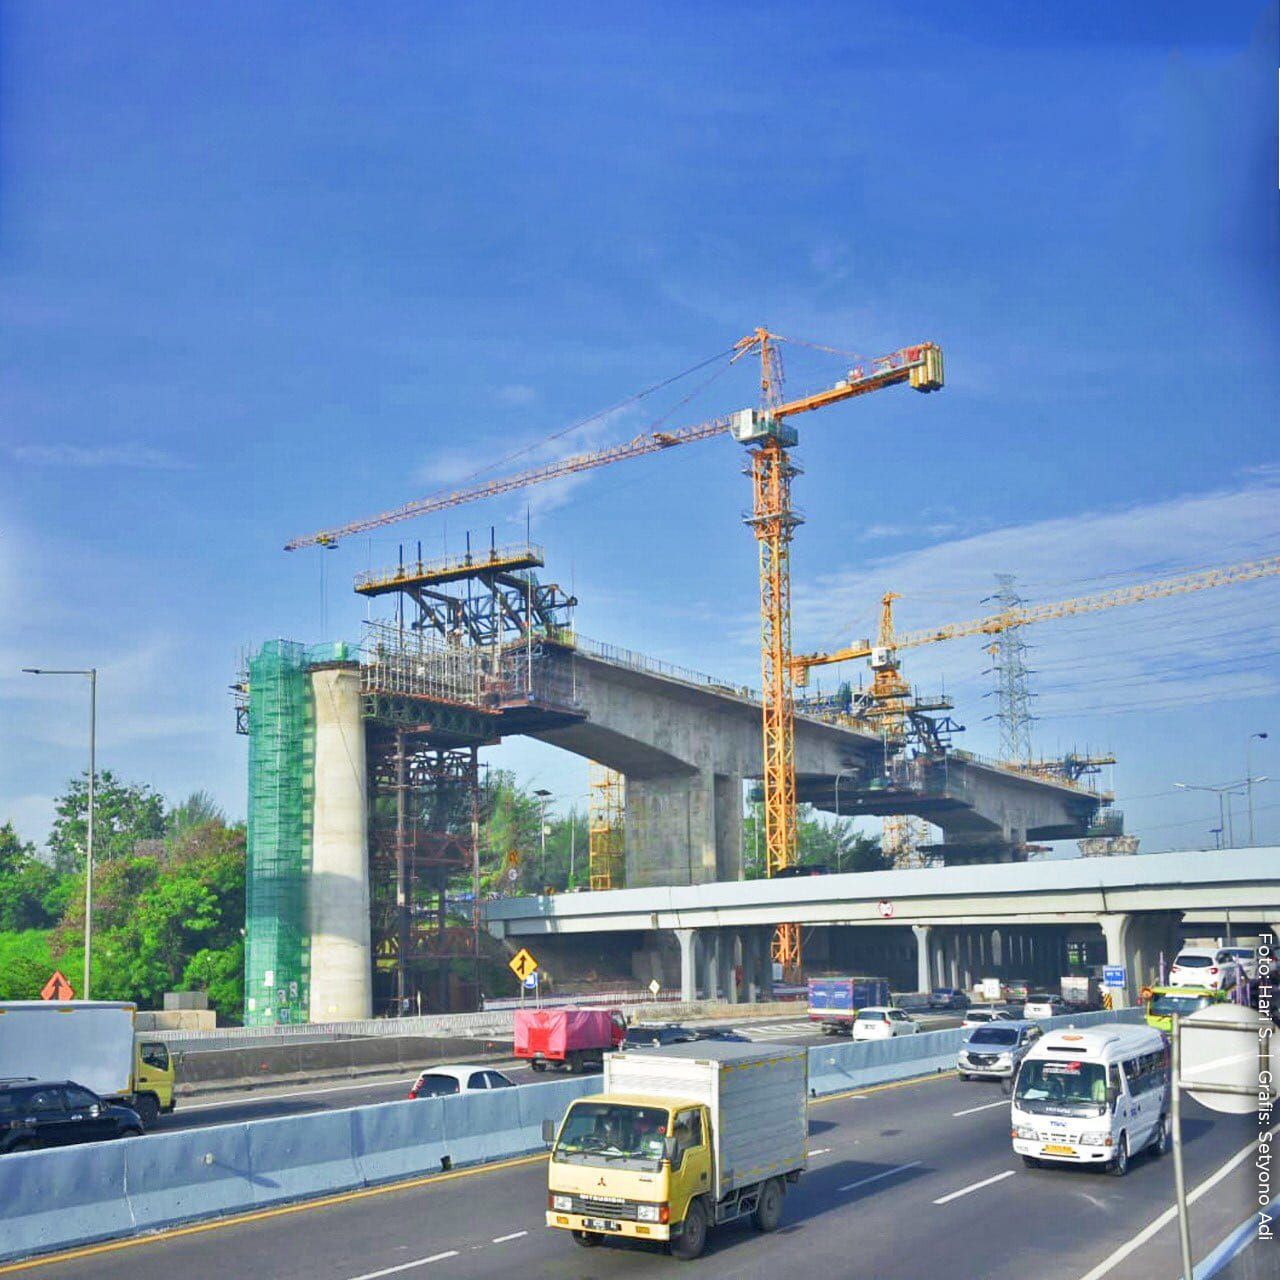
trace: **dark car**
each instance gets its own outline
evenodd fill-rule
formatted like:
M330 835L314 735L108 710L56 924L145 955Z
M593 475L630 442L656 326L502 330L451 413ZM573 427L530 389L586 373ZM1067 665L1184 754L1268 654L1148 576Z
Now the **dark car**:
M732 1028L706 1026L693 1029L696 1041L709 1041L743 1043L749 1042L749 1037Z
M692 1030L675 1024L663 1025L631 1025L620 1048L627 1049L660 1047L693 1041L698 1038Z
M928 1008L936 1010L951 1010L967 1008L970 1002L968 997L962 990L950 988L936 988L930 994L928 1000Z
M108 1103L82 1085L68 1081L0 1080L0 1154L123 1137L143 1136L144 1126L137 1113L129 1108Z

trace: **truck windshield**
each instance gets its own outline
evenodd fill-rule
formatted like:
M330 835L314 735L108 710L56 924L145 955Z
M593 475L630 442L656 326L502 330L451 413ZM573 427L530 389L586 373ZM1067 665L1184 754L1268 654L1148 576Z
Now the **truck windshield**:
M670 1130L670 1113L664 1108L601 1102L578 1102L571 1107L553 1152L553 1160L573 1163L618 1165L625 1168L657 1172L661 1163L666 1138Z
M1018 1077L1014 1105L1029 1112L1075 1116L1096 1116L1105 1114L1107 1109L1107 1089L1105 1068L1101 1064L1070 1060L1026 1060Z
M1176 1014L1185 1017L1207 1006L1213 1002L1211 997L1201 994L1181 994L1169 992L1161 994L1151 1000L1148 1011L1151 1015L1168 1017Z

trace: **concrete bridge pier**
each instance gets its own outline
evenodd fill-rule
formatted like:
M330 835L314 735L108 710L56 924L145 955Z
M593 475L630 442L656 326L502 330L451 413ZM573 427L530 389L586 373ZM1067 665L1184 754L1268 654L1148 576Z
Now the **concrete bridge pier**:
M1161 959L1167 969L1179 947L1182 912L1100 913L1099 922L1106 944L1106 964L1125 966L1125 988L1113 992L1113 1007L1122 1008L1136 1003L1139 990L1143 984L1158 980Z

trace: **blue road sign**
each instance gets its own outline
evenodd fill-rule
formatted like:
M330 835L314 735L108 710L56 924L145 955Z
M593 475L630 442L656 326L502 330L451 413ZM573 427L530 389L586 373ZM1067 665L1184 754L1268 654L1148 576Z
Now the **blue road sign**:
M1126 966L1104 966L1103 973L1103 986L1119 988L1126 985Z

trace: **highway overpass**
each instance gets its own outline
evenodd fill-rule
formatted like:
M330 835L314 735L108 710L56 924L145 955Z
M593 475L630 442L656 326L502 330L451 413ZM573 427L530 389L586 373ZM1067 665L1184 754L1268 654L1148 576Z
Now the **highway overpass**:
M536 938L632 933L641 951L661 960L662 934L678 945L679 983L683 997L758 998L770 985L767 943L773 925L790 921L809 926L856 926L908 935L914 942L917 989L970 984L983 976L1016 974L1047 983L1065 972L1067 941L1087 931L1100 931L1108 964L1125 964L1129 980L1126 1000L1179 947L1184 913L1220 913L1237 927L1280 923L1280 847L1039 861L1030 863L843 874L504 899L485 904L485 920L493 936L536 949Z

